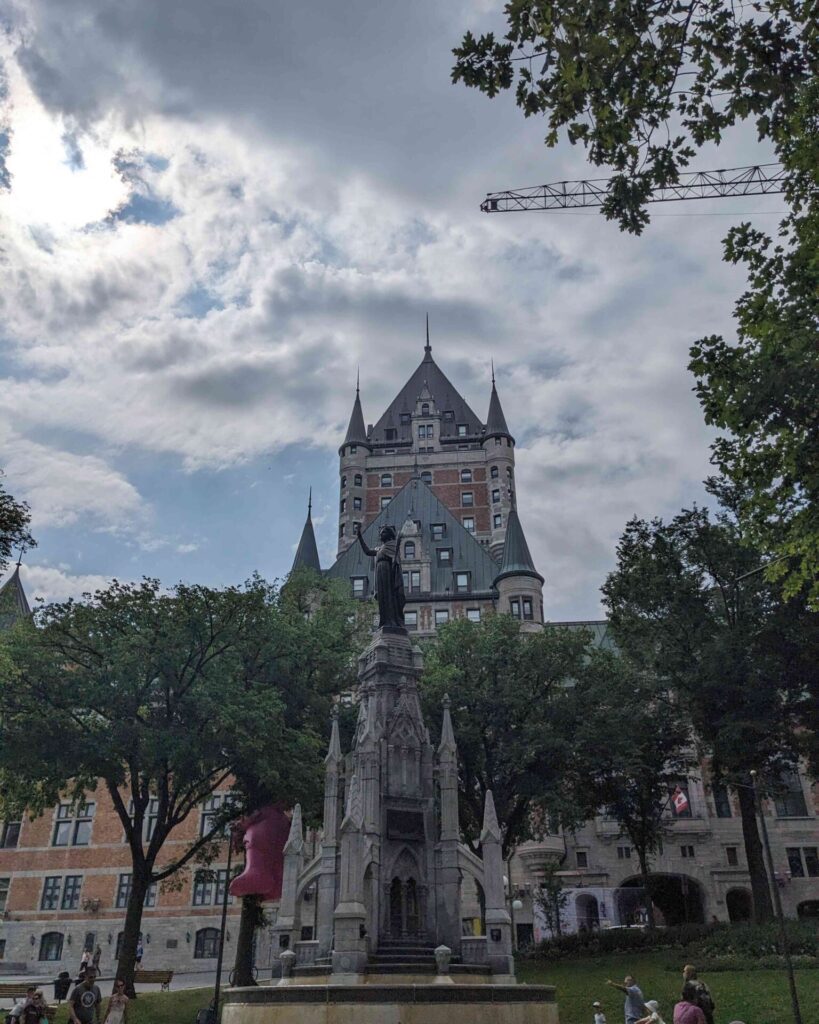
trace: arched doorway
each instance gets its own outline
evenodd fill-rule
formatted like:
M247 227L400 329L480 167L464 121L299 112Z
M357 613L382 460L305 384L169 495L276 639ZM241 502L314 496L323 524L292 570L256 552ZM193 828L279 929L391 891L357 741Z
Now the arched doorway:
M577 927L578 931L593 931L599 929L600 923L599 906L596 897L589 893L585 893L577 896L575 900L575 907Z
M680 874L653 874L649 876L650 895L655 908L656 923L670 926L687 923L705 923L704 897L699 883L688 876ZM645 906L647 898L641 877L632 877L623 882L616 892L616 902L620 924L645 923Z
M752 918L752 897L750 891L746 889L731 889L726 895L726 905L728 912L730 922L749 922Z
M393 938L417 937L422 934L423 910L417 864L414 857L405 849L396 861L387 891L388 899L387 915L389 935Z

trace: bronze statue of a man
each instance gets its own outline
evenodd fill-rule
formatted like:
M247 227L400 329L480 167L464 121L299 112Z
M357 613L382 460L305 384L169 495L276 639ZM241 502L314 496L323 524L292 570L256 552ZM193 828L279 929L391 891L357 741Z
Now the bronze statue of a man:
M386 524L380 530L380 543L374 551L366 543L361 532L357 534L364 553L376 559L375 576L375 590L379 611L379 624L381 628L405 630L404 615L405 595L399 553L399 539L394 528Z

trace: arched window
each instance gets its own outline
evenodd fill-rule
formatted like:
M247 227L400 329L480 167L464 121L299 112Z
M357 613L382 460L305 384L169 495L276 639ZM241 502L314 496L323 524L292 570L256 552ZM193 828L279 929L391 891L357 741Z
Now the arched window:
M513 473L512 468L511 466L507 466L506 471L507 476L511 481Z
M63 934L59 932L47 932L42 935L40 944L39 955L39 961L58 961L62 958L63 940Z
M421 414L427 417L430 413L430 407L429 403L423 403L421 407Z
M492 479L497 479L499 476L499 469L497 465L492 465L490 473Z
M404 555L405 559L409 560L415 558L415 541L406 541L404 549Z
M362 486L363 479L361 474L355 474L354 479L354 486Z
M380 484L383 487L392 487L393 481L392 474L388 473L381 473Z
M462 483L472 483L472 473L471 469L462 469L460 475Z
M344 474L341 478L341 485L342 489L347 487L347 478Z
M195 940L194 959L216 959L218 954L219 938L219 930L215 928L210 927L201 929L196 932Z

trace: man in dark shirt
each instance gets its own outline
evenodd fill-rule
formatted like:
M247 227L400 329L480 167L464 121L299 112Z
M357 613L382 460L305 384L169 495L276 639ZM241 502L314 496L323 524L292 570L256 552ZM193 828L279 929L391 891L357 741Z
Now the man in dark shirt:
M99 1024L101 1016L101 993L99 987L95 984L96 976L96 971L92 966L87 969L83 982L74 988L68 1000L69 1013L72 1024Z

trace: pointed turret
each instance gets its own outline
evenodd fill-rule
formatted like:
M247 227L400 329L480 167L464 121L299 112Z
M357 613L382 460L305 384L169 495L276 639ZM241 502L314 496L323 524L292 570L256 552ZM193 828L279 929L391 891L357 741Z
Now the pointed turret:
M494 582L495 586L503 579L513 576L521 576L534 578L541 584L545 581L535 568L516 509L512 509L509 513L506 528L506 533L501 570Z
M426 317L426 340L424 350L424 361L432 361L431 348L429 330L429 315L427 312Z
M301 855L304 845L303 826L301 806L298 803L294 806L289 835L283 851L285 856L289 854L297 855Z
M497 391L493 365L492 370L492 386L489 407L486 424L485 438L496 437L503 437L512 438L508 428Z
M439 758L442 754L457 754L457 748L451 718L450 710L451 702L447 693L442 700L443 714L441 736L441 740L438 749Z
M367 437L360 397L359 386L357 382L354 404L346 434L341 449L342 453L345 446L352 444L358 444L369 445Z
M31 614L31 609L24 590L20 576L20 560L18 560L13 573L0 588L0 630L11 628L19 619Z
M343 756L340 741L340 737L338 721L339 713L338 707L334 705L331 712L332 718L331 731L331 735L327 754L325 758L325 764L339 765Z
M480 840L483 845L488 841L500 842L501 838L501 834L496 812L493 795L491 790L486 791L483 822Z
M300 569L309 569L321 573L320 563L311 515L312 505L312 491L310 488L307 516L296 552L291 572Z

